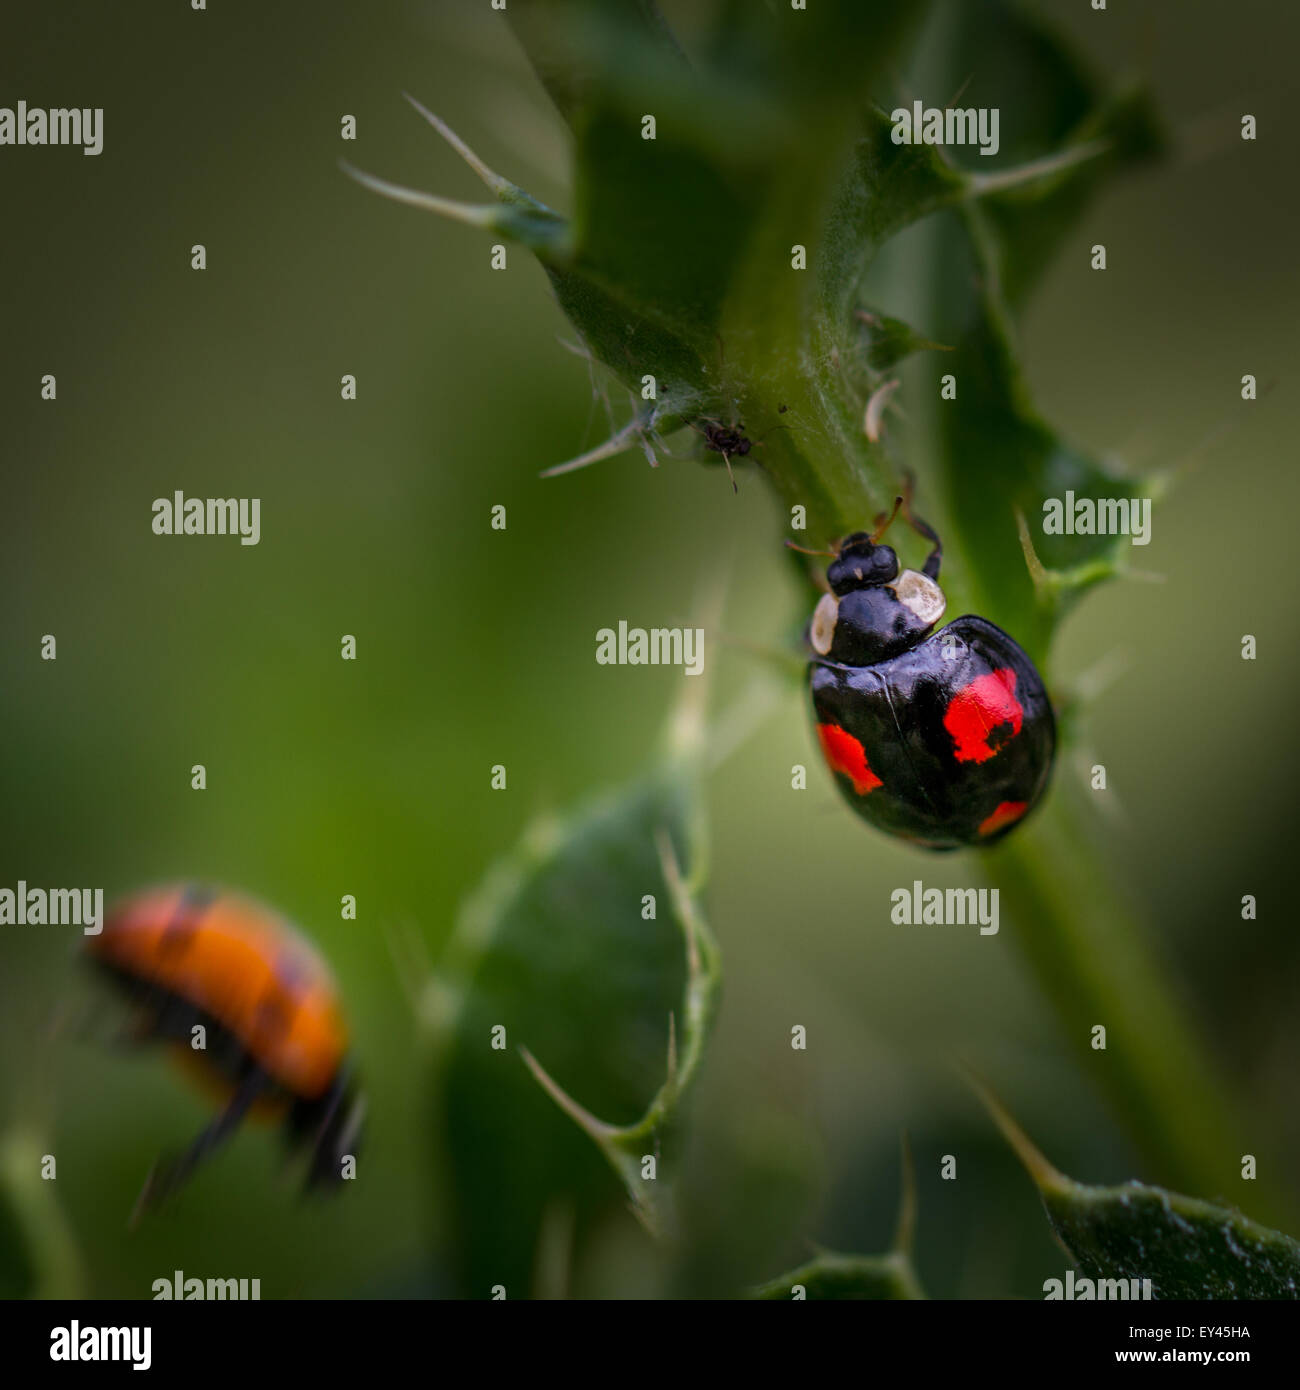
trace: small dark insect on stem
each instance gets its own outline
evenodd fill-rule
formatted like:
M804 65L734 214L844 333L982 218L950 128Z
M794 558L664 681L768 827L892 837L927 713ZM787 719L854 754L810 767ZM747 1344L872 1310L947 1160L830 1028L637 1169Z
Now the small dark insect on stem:
M745 435L743 422L732 426L724 425L717 421L705 419L702 430L695 426L704 438L706 449L722 454L734 492L738 492L738 486L731 465L731 457L746 457L757 444L762 444L762 439L755 441ZM779 411L783 412L789 407L781 406ZM783 424L775 429L789 428Z
M738 487L731 465L732 456L743 457L749 454L754 443L743 433L743 425L727 426L710 420L705 422L701 431L707 449L722 454L734 492L738 492Z

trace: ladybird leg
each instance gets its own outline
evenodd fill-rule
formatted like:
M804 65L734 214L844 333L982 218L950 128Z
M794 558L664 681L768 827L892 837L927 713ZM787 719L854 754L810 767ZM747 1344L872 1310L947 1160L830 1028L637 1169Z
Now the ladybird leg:
M306 1190L337 1181L340 1176L336 1166L343 1155L355 1145L366 1111L365 1095L353 1091L351 1080L346 1074L339 1077L327 1098L321 1115L310 1136L311 1160L304 1186Z
M888 512L881 512L876 515L873 522L874 528L870 536L871 544L878 544L897 516L903 504L903 497L897 496L892 511Z
M251 1107L267 1088L269 1079L257 1069L241 1082L225 1109L202 1131L188 1149L171 1162L161 1160L154 1165L137 1200L131 1224L135 1225L146 1210L155 1206L178 1190L198 1165L236 1129Z
M932 542L933 548L922 567L922 573L931 579L937 580L942 560L942 543L938 535L930 525L913 513L911 503L914 480L909 472L905 477L902 504L903 515L909 526L920 535Z

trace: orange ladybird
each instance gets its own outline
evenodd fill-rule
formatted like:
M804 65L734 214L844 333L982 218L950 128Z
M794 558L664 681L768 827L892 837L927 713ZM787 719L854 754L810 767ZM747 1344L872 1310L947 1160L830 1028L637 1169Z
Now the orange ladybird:
M285 920L263 906L216 889L193 885L170 885L132 895L109 911L100 934L85 938L89 957L135 1007L135 1039L168 1043L207 1080L218 1082L227 1100L221 1112L178 1160L155 1166L140 1198L140 1209L172 1193L194 1169L255 1108L283 1119L291 1147L309 1149L308 1188L336 1183L341 1178L344 1158L354 1152L364 1104L354 1089L348 1061L348 1036L333 975L312 946ZM192 1045L196 1035L205 1039L202 1049Z

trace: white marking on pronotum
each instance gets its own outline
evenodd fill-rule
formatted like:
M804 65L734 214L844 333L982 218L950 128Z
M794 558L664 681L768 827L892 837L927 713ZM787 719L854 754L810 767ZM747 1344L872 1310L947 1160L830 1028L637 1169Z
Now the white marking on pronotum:
M927 576L917 571L904 570L889 587L893 589L899 601L906 607L927 627L932 626L940 620L946 608L946 598L938 584Z
M810 641L814 651L823 656L829 654L833 643L834 631L837 619L838 601L834 594L828 593L822 596L815 609L810 627Z

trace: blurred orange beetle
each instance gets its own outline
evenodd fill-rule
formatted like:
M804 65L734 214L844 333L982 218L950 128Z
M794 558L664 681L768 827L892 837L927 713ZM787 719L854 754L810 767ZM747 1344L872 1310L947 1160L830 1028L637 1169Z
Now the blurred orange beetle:
M205 1157L255 1108L283 1120L291 1147L308 1149L307 1188L332 1185L342 1178L345 1158L355 1151L365 1104L355 1089L347 1057L348 1037L334 978L321 957L287 921L261 905L215 889L187 884L148 889L113 906L100 933L86 938L85 951L135 1008L134 1041L167 1043L210 1084L215 1080L225 1097L225 1107L178 1159L154 1165L137 1204L137 1213L174 1192Z

